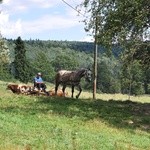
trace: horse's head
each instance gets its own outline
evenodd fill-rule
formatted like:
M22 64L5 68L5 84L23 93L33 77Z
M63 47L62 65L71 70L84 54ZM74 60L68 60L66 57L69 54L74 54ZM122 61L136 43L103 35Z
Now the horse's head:
M86 79L89 83L92 79L92 71L90 69L86 69L84 73L85 80Z

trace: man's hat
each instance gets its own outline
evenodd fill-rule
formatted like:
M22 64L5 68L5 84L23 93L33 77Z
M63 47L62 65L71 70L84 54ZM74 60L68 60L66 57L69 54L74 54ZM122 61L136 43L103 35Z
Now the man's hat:
M38 74L37 72L37 75L41 76L41 75L40 71Z

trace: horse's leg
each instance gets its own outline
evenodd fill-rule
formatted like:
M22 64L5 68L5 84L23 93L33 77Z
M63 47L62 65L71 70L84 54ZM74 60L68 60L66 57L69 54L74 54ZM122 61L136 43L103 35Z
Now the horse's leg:
M55 95L57 95L57 91L58 89L59 83L56 83L55 86Z
M71 97L73 98L74 89L74 85L72 85L72 96Z
M79 91L78 95L76 95L77 100L78 99L82 91L81 85L80 84L76 87L78 87Z
M63 90L63 96L65 96L65 93L66 85L63 85L62 92Z

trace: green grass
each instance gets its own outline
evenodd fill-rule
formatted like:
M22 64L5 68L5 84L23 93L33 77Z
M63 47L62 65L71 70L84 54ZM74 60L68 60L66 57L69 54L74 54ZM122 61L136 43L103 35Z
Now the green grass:
M122 99L118 97L114 100L115 95L97 95L97 97L101 97L94 101L90 97L92 93L83 92L80 99L63 98L49 97L43 97L16 95L6 90L6 84L4 83L0 85L0 150L150 150L150 102L150 97L148 96L132 97L133 101L126 100L124 95L119 95ZM144 99L145 100L140 102L140 100Z

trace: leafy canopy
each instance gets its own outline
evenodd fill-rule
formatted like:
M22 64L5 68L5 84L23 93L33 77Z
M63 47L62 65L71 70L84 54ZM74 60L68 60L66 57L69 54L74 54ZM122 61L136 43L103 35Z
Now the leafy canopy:
M86 27L86 31L92 31L93 35L95 32L95 24L97 24L98 30L98 42L102 43L109 44L113 42L122 42L125 40L133 39L134 38L148 32L148 29L150 25L150 5L149 0L85 0L80 6L85 8L85 12L86 16L89 16L84 20Z

